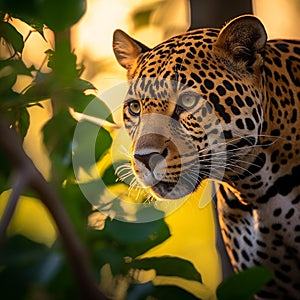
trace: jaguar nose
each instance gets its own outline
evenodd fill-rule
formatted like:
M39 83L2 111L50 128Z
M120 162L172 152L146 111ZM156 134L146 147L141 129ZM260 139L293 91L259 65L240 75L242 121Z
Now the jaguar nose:
M165 149L164 150L162 153L156 152L143 153L143 154L136 153L134 154L134 158L144 164L146 168L152 172L153 172L154 169L156 165L157 165L167 157L168 151L169 150Z

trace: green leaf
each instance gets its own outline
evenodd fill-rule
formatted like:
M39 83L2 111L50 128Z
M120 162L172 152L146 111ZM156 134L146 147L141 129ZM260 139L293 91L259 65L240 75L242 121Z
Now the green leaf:
M73 160L77 161L83 169L87 170L100 159L112 144L112 138L108 131L99 126L87 121L80 121L76 128L76 134L73 140ZM78 96L72 98L73 101L69 103L71 107L73 107L76 112L82 112L86 115L102 119L106 119L111 122L113 122L112 115L107 105L98 98L93 95L86 95L82 93L74 93Z
M17 75L14 69L10 66L6 66L0 70L0 79L1 83L0 88L0 95L6 94L6 92L12 88L15 83L17 79ZM1 98L0 100L1 102Z
M201 274L196 270L194 266L190 261L183 259L175 257L167 256L160 257L153 257L149 258L137 259L133 260L132 262L128 264L128 269L142 269L146 270L155 269L157 275L166 276L176 276L190 280L199 281L201 284L202 282Z
M72 140L76 124L75 120L71 117L67 110L60 110L44 125L43 130L44 139L43 140L46 147L49 153L51 158L53 171L55 172L57 182L61 182L69 176L69 174L72 170L71 165L71 160Z
M73 84L73 88L77 90L83 91L90 90L96 90L95 86L91 83L88 81L84 80L80 78L78 78L74 80Z
M108 150L112 143L112 139L110 134L104 129L94 124L84 121L86 122L80 122L76 130L76 136L73 141L73 160L77 161L81 168L88 170L97 162L104 153Z
M112 140L111 136L105 129L101 128L100 127L98 134L95 146L95 162L99 161L100 157L106 152L111 145L112 144Z
M137 223L123 222L116 220L107 220L104 228L103 233L108 235L115 243L117 243L124 248L126 255L131 257L135 257L144 253L153 247L161 243L170 237L170 233L169 229L167 225L163 219L158 220L146 223ZM164 213L161 213L162 218Z
M139 223L122 222L117 220L107 221L105 226L105 230L115 241L119 243L128 245L142 243L149 240L154 240L158 238L161 230L160 227L164 224L160 220L152 222L139 224Z
M35 67L27 67L22 60L3 60L1 61L0 62L0 70L4 68L5 67L11 67L14 71L15 73L19 75L23 75L32 76L31 72L36 69L33 68Z
M18 74L19 75L24 75L31 76L31 74L32 68L27 68L24 63L20 60L3 60L5 61L0 61L0 83L1 81L0 90L0 95L3 96L8 96L10 92L10 91L16 82ZM2 96L0 100L0 105L4 100Z
M118 180L118 176L116 175L116 171L117 165L115 162L114 165L110 165L104 172L102 176L102 179L105 184L106 185L108 186L116 184L117 180ZM122 165L123 163L120 162L118 165Z
M74 97L72 103L70 103L70 106L73 107L76 112L81 112L89 116L95 117L97 118L106 120L112 123L114 123L112 113L107 105L101 99L96 96L92 94L87 94L89 95L82 94L82 96L78 95L75 99Z
M56 46L56 50L52 54L48 56L48 64L47 64L49 68L53 69L55 80L62 88L69 87L73 85L74 80L77 80L78 76L78 72L76 62L77 58L75 54L70 52L66 41L62 41Z
M73 132L76 124L75 120L73 120L67 111L61 110L54 115L43 127L44 138L44 142L48 149L51 154L52 151L56 151L64 157L67 151L65 150L70 148L70 144L73 136Z
M4 38L5 39L7 43L11 44L15 51L18 52L22 52L22 51L24 47L23 36L16 30L14 26L7 22L0 21L0 37Z
M164 285L160 286L155 286L153 290L153 291L146 295L146 297L138 298L138 300L145 300L149 299L164 300L168 299L177 300L198 300L200 299L183 289L179 287L171 285ZM242 298L239 299L242 300Z
M70 299L79 300L81 299L79 295L81 295L79 287L76 280L75 280L73 271L67 259L64 259L63 263L59 270L57 275L51 281L51 282L46 285L42 285L42 288L44 288L43 294L46 295L47 299L63 300ZM37 299L36 293L25 299L32 300Z
M20 19L22 21L29 25L31 27L37 32L46 40L44 34L44 24L39 20L37 18L25 15L16 15L15 17Z
M260 266L255 266L245 270L239 273L233 275L225 280L218 286L217 290L217 294L218 300L231 300L252 299L252 296L263 288L268 282L272 280L272 273L266 267Z
M97 252L97 260L96 260L98 268L100 268L105 264L109 263L111 268L112 274L116 276L116 275L121 274L124 267L124 254L122 250L117 248L113 246L107 246L107 244L104 248Z
M38 8L40 1L38 0L28 0L24 1L12 0L2 0L0 3L0 9L1 11L9 14L9 17L12 17L17 18L24 22L30 26L40 34L41 34L44 39L44 37L43 29L44 25L43 22L41 22L39 14L39 8Z
M34 100L31 101L31 99L27 97L25 97L21 94L15 92L11 89L10 89L5 92L5 93L1 95L0 104L0 110L3 112L8 111L12 111L10 110L21 108L25 106L29 103L34 103Z
M148 282L140 284L131 284L128 291L126 300L141 300L146 299L150 300L151 298L152 297L146 298L154 292L155 288L155 287L151 281L149 282ZM155 298L153 298L151 299L155 300Z
M28 110L25 108L21 108L19 111L19 116L17 120L16 121L17 132L19 133L22 139L24 139L26 135L29 128L30 122L30 116Z
M133 14L133 21L134 27L136 30L144 26L145 26L149 25L150 21L150 18L154 10L154 8L150 8L148 9L137 11L137 12Z
M53 92L55 92L55 82L52 73L45 73L37 72L34 79L29 88L28 87L23 95L24 101L26 101L26 103L33 103L39 101L52 98L51 97Z
M16 131L20 136L22 140L23 140L27 133L30 123L30 116L26 107L17 107L4 112L3 113L8 120L12 128L16 130Z
M1 298L6 299L24 299L24 297L33 285L37 283L44 284L50 282L55 277L62 262L62 256L57 252L53 251L53 248L49 248L44 245L33 242L22 236L14 236L9 238L4 247L0 253L0 263L1 267L0 272L0 280Z
M40 11L41 19L47 26L56 32L64 31L64 30L78 22L85 12L86 8L86 0L63 0L65 1L57 0L44 0L40 2L39 7Z
M60 191L61 198L64 204L64 206L74 225L76 229L77 233L81 234L83 238L87 232L86 226L88 215L91 211L91 205L84 196L81 191L77 184L73 183L68 179Z
M45 24L50 28L56 32L65 30L69 27L73 25L82 17L85 12L86 8L86 0L66 0L62 1L58 0L28 0L24 1L14 0L2 0L0 3L0 10L8 13L12 16L20 19L27 23L37 30L42 34L43 23Z

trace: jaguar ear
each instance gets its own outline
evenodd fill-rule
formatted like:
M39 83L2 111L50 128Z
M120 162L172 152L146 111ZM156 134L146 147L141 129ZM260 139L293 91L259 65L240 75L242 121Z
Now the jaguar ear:
M118 29L114 32L113 37L113 50L115 54L116 58L120 65L128 70L130 70L134 62L136 61L140 54L149 50L150 50L148 47L137 41L132 38L124 32L123 31Z
M258 57L258 55L263 49L267 41L267 35L265 29L263 25L259 19L251 15L245 15L236 18L229 22L221 31L216 42L216 46L221 50L221 55L225 56L235 63L248 67L251 67L255 62Z

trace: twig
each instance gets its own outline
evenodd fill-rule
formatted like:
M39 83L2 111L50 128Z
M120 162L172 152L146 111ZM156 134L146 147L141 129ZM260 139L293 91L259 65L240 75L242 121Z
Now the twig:
M21 174L17 172L13 181L13 184L12 191L6 205L5 210L1 218L0 227L0 249L2 245L2 243L1 242L5 240L5 236L9 225L15 211L19 198L23 191L25 186L27 185L27 177L22 176Z
M69 112L72 117L77 121L80 122L86 121L109 130L110 129L120 129L121 127L121 125L110 122L104 119L92 116L82 113L76 112L73 108L69 108Z
M9 129L8 123L4 121L2 116L0 116L0 144L14 168L16 172L18 172L17 178L24 182L16 184L19 188L25 188L26 184L35 191L36 191L40 199L48 209L55 221L63 243L71 264L73 268L74 274L77 280L82 294L82 298L87 299L94 300L98 299L103 300L107 299L98 288L93 278L90 265L85 250L77 237L70 220L64 209L56 192L44 178L24 151L21 142L13 129ZM13 200L16 201L21 190L15 192ZM5 224L1 226L5 227Z

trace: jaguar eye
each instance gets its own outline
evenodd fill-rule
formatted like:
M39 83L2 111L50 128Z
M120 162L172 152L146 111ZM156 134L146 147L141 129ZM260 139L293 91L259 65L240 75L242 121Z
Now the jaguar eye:
M179 105L186 109L190 109L195 106L198 101L200 97L198 94L194 93L185 93L181 95L180 94L179 101L178 105Z
M134 116L138 116L140 114L141 110L140 103L136 100L134 100L130 102L128 106L129 113Z

